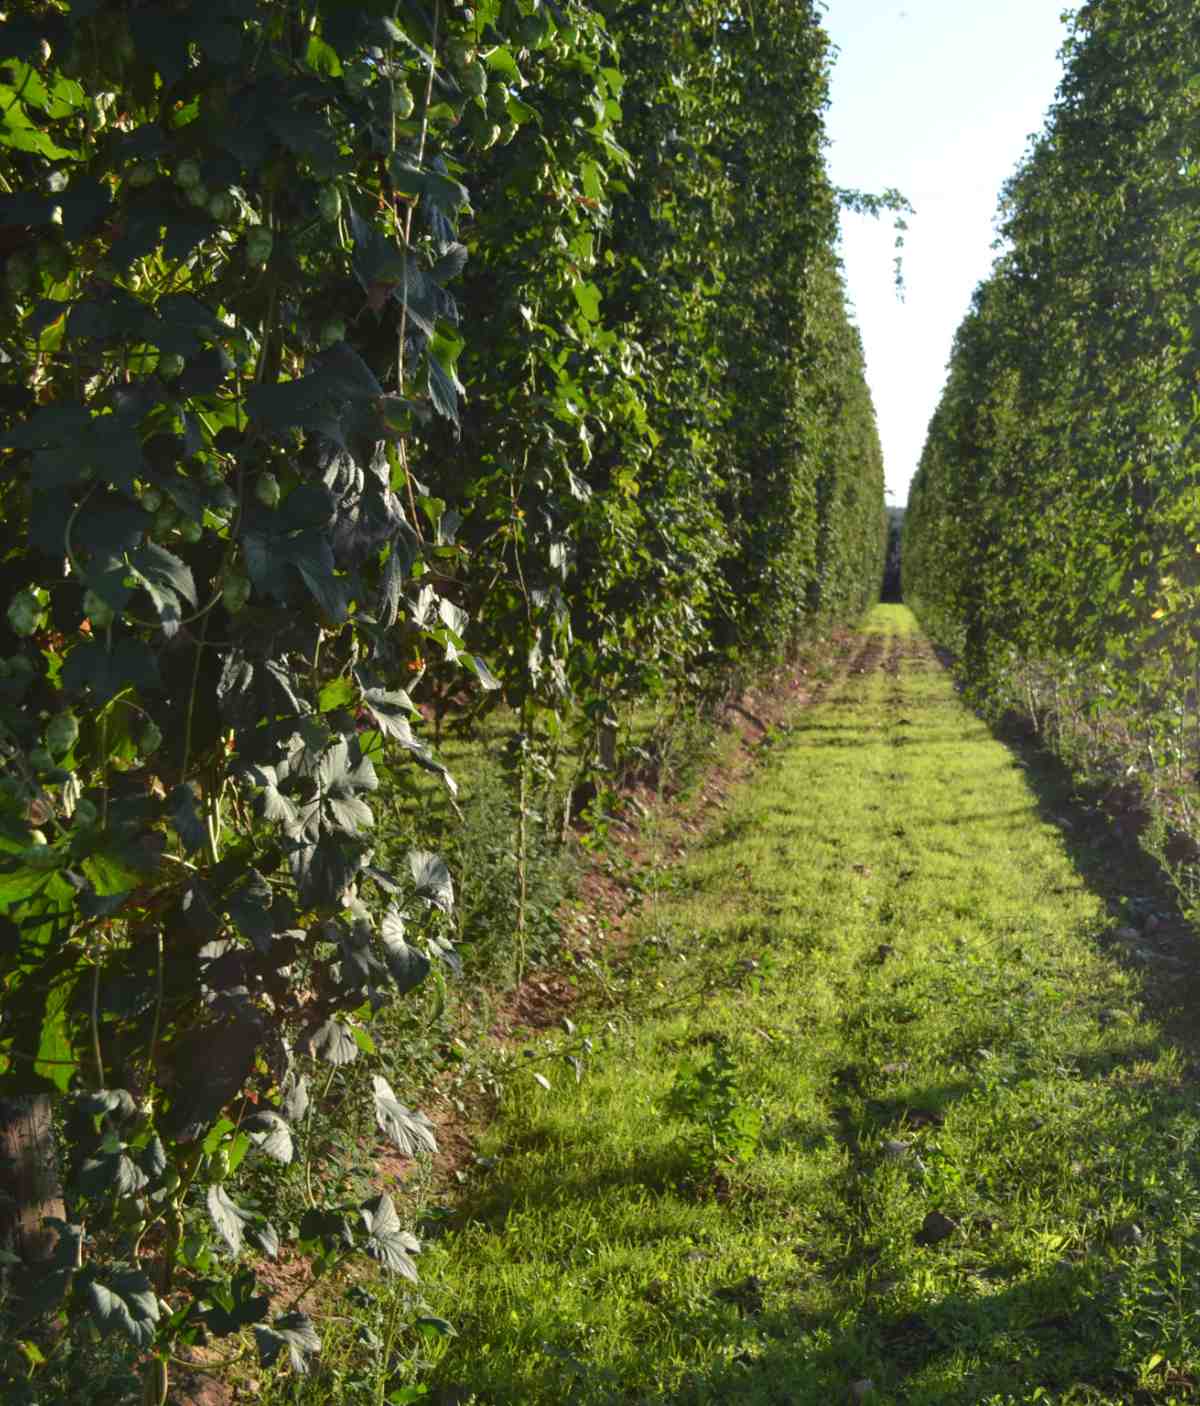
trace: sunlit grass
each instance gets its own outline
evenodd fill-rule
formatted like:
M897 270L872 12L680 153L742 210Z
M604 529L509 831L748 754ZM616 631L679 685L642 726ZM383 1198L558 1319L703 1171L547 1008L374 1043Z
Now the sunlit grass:
M879 648L901 654L900 672L853 672L817 707L808 709L679 870L665 873L616 983L623 1000L576 1019L596 1043L580 1083L565 1063L539 1063L513 1085L452 1228L424 1256L425 1294L457 1327L438 1368L441 1381L482 1402L834 1402L867 1378L879 1403L1184 1401L1197 1354L1195 1271L1200 1202L1193 1175L1197 1114L1181 1073L1182 1058L1141 1014L1135 981L1095 941L1109 923L1104 905L1073 867L1014 756L965 711L900 607L879 609L869 627ZM671 1090L684 1060L703 1067L718 1043L734 1061L741 1100L764 1119L757 1153L739 1165L697 1153L696 1128L671 1111ZM926 1218L936 1211L954 1223L943 1239Z

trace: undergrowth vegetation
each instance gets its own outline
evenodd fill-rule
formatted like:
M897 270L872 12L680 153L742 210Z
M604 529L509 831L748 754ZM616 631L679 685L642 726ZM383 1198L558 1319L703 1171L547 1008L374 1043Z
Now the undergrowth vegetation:
M1138 0L1096 0L1077 11L1065 52L1065 74L1046 126L1003 193L999 216L1004 249L959 329L946 388L932 422L904 523L904 595L934 638L957 653L972 699L993 713L1017 708L1084 773L1107 780L1112 804L1175 869L1180 888L1196 913L1200 820L1195 779L1200 755L1200 634L1196 630L1200 521L1195 445L1200 410L1194 313L1200 289L1199 155L1195 110L1200 86L1200 38L1193 7L1181 0L1154 6Z

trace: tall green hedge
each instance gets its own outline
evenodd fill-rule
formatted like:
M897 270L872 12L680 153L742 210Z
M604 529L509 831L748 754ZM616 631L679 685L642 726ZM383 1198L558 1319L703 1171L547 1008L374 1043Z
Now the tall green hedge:
M534 743L595 727L620 703L658 691L698 701L871 600L882 574L882 478L878 443L835 255L836 203L822 164L827 45L811 0L673 3L569 0L309 0L32 0L0 20L0 500L5 528L0 635L0 1096L68 1104L71 1175L57 1249L31 1311L65 1306L144 1356L147 1399L160 1399L169 1357L189 1341L253 1330L262 1360L306 1368L319 1337L300 1311L274 1318L238 1255L290 1239L323 1271L359 1254L412 1278L416 1248L386 1195L350 1206L312 1177L301 1223L280 1223L268 1165L292 1160L312 1087L337 1100L361 1093L380 1133L409 1155L433 1144L431 1125L406 1105L404 1052L375 1049L373 1017L432 977L456 977L454 881L417 809L408 831L383 854L371 836L381 771L399 786L415 765L456 786L421 730L428 711L465 714L501 698L519 718L521 826L530 816ZM84 1244L82 1224L112 1230Z
M1200 32L1192 5L1101 0L1078 11L1066 49L1065 75L1045 131L1006 189L1001 208L1006 247L957 335L948 381L912 489L904 539L904 592L934 634L962 653L966 675L980 698L997 706L1015 698L1076 728L1091 746L1115 749L1157 786L1171 782L1186 810L1195 761L1200 567L1200 409L1196 311L1200 298Z

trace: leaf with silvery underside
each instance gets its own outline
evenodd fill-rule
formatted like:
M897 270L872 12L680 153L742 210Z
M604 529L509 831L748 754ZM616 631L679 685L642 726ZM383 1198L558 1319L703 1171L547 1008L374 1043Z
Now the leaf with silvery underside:
M387 1081L381 1075L372 1077L377 1125L404 1155L413 1156L422 1151L433 1153L437 1150L432 1124L424 1114L407 1108L399 1102Z
M133 687L140 690L161 688L157 658L146 643L140 639L126 638L115 642L110 651L103 642L96 640L81 640L72 647L64 664L61 677L63 686L74 691L91 688L97 704L102 705L124 690Z
M309 1106L308 1083L307 1076L303 1074L298 1075L293 1071L286 1076L282 1088L281 1111L288 1122L296 1123L304 1117Z
M416 713L415 706L405 690L368 689L363 692L363 701L379 729L385 736L398 741L410 750L414 751L425 746L413 734L407 717Z
M82 1095L77 1102L78 1111L94 1119L109 1116L122 1120L132 1118L138 1113L137 1103L126 1088L96 1090Z
M395 907L390 907L381 924L381 937L389 970L400 994L406 994L420 984L430 972L430 962L423 952L406 943L404 917Z
M337 736L326 719L319 716L312 716L301 719L289 741L286 762L279 764L281 784L285 779L297 776L306 777L315 775L325 753L333 744ZM281 769L286 765L286 773Z
M297 808L292 799L279 789L281 781L279 766L263 764L250 767L245 774L251 783L261 789L258 800L262 818L289 826L295 824L297 819Z
M428 851L414 849L408 853L409 863L417 893L446 914L452 911L454 903L454 892L452 878L444 861L437 855Z
M159 1300L147 1275L139 1270L124 1270L107 1276L106 1280L92 1279L84 1286L83 1298L102 1336L117 1331L122 1333L137 1347L144 1349L153 1344L159 1317Z
M460 210L470 210L470 198L466 187L436 169L422 170L414 166L404 154L396 152L389 161L389 170L394 186L399 192L425 200L444 217L448 224L453 225Z
M400 1274L415 1283L419 1279L411 1256L420 1253L420 1243L416 1238L403 1230L391 1199L385 1192L364 1203L361 1213L367 1233L366 1252L388 1271Z
M356 739L349 742L339 737L323 754L314 774L325 817L336 827L352 835L361 828L373 825L374 818L370 808L355 794L360 791L374 791L378 785L377 775L369 759L362 755Z
M250 1213L235 1204L218 1182L208 1187L206 1199L207 1207L214 1226L233 1254L238 1254L242 1247L245 1224L251 1219Z
M392 897L399 897L406 892L404 885L392 875L385 872L372 865L368 864L363 867L362 872L363 877L368 877L374 881L384 893Z
M468 613L443 596L438 602L438 612L441 619L446 626L461 641L469 622Z
M285 1349L293 1370L301 1374L307 1373L310 1357L320 1351L321 1342L311 1319L305 1314L297 1311L281 1316L271 1326L255 1325L254 1332L261 1363L265 1366L271 1366Z
M464 653L461 657L463 665L475 673L482 687L488 691L494 691L502 688L502 683L491 671L482 658Z
M325 791L338 790L345 792L356 790L374 791L378 786L378 777L370 760L362 754L357 739L338 738L325 754L317 768L316 779L320 787Z
M423 768L439 775L452 795L457 795L458 785L445 766L437 760L430 748L414 734L408 720L401 711L405 706L394 694L375 689L364 692L363 701L380 731L406 749Z
M363 289L369 293L374 285L398 286L403 281L405 270L405 255L398 243L384 234L364 219L347 202L347 214L354 245L352 268Z
M139 583L151 598L162 619L164 629L167 625L167 619L179 620L179 598L183 598L191 606L197 606L196 585L189 565L153 541L150 541L129 555L129 562Z
M335 1019L329 1019L311 1029L301 1036L298 1047L302 1052L321 1058L337 1067L352 1062L357 1058L358 1046L350 1030Z
M462 962L452 943L447 938L433 936L428 939L429 950L435 956L452 972L455 977L462 977Z
M149 1177L153 1180L157 1180L167 1168L167 1159L164 1146L160 1138L155 1134L143 1150L141 1156L141 1165Z
M278 1232L271 1222L264 1222L260 1224L249 1225L246 1231L247 1239L270 1258L276 1258L279 1252L280 1242Z
M437 259L430 271L430 276L438 283L443 285L462 273L468 259L468 250L462 243L450 242L443 246Z
M340 950L341 979L343 984L350 987L364 988L371 983L377 971L381 970L381 964L373 949L371 923L365 918L360 916L347 923L340 921L327 924Z
M255 1112L243 1120L241 1127L260 1150L277 1162L286 1165L292 1161L294 1152L292 1135L283 1117L275 1111L263 1109Z

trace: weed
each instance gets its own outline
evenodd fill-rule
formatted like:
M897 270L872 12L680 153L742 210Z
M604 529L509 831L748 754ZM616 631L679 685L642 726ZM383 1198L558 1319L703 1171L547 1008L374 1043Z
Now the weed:
M762 1112L747 1099L738 1086L737 1069L724 1040L718 1039L713 1045L710 1059L702 1064L686 1058L679 1065L666 1105L668 1110L692 1123L700 1136L693 1139L689 1151L689 1160L695 1173L708 1173L716 1160L748 1161L756 1152L762 1128Z

